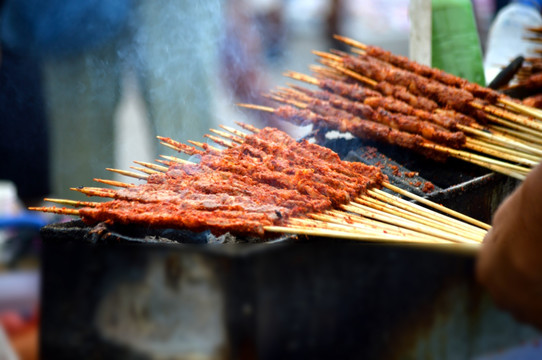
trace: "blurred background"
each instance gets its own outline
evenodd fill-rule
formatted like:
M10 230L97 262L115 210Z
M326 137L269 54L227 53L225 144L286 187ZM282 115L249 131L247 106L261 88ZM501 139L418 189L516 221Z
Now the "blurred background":
M116 178L105 171L106 167L129 169L133 160L150 161L169 150L158 145L156 134L182 141L189 139L204 141L202 135L218 124L232 124L236 121L280 127L295 137L302 137L309 129L296 128L260 114L243 111L234 104L239 102L266 103L261 93L290 81L281 74L288 69L309 74L308 65L316 63L311 50L326 50L343 46L332 39L332 34L341 34L369 44L380 46L397 54L408 56L409 33L408 0L277 0L176 1L125 0L112 2L95 0L77 1L2 0L0 4L0 149L4 163L0 170L0 334L0 359L36 358L39 311L39 263L40 245L39 228L45 224L68 220L62 217L27 212L25 207L41 204L44 196L77 198L78 194L68 188L92 184L92 178ZM507 1L473 0L482 47L494 13ZM14 353L8 354L7 343L11 343Z

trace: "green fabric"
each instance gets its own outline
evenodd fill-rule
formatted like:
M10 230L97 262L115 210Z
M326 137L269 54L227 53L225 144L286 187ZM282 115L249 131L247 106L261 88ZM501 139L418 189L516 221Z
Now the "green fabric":
M485 82L483 67L483 58L472 5L470 0L432 0L432 66L461 77L484 86Z

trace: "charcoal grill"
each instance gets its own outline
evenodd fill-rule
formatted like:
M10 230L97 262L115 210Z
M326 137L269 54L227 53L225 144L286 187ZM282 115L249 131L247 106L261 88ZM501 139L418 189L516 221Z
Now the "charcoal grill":
M415 246L391 246L325 238L285 236L267 241L228 237L217 238L205 233L125 227L87 227L80 221L44 226L43 290L42 351L43 358L212 359L331 359L403 359L416 358L463 359L493 352L535 337L537 333L496 309L485 292L475 282L473 274L474 258L473 253ZM394 154L394 160L405 166L399 172L418 171L421 181L431 181L437 188L426 197L483 221L488 221L498 204L517 185L516 181L452 159L444 166L411 154ZM372 145L358 140L334 139L324 143L346 159L363 161L363 147ZM392 182L406 188L413 178L390 177ZM379 146L379 151L385 155L389 149Z

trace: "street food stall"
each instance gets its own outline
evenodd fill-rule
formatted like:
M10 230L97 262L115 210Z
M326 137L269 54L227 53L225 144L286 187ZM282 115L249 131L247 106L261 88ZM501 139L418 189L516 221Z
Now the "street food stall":
M46 199L55 204L33 210L77 216L81 219L42 228L44 238L41 347L44 357L202 358L207 359L343 358L398 359L428 357L443 358L478 358L532 339L538 332L497 309L473 276L475 257L496 208L538 162L542 151L534 139L541 130L537 111L503 94L355 40L339 36L353 51L315 52L320 59L311 76L291 71L286 75L303 83L268 92L276 106L242 105L300 125L313 124L313 132L298 141L280 130L239 123L237 128L222 126L206 135L214 144L192 141L187 144L162 136L160 142L191 158L165 156L154 163L137 161L136 171L111 169L132 179L128 182L95 178L102 187L77 187L72 190L106 201Z

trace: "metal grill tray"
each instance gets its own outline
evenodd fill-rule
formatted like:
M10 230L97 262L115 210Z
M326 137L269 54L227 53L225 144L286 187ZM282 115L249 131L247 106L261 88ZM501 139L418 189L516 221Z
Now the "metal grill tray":
M44 358L67 359L152 359L156 358L241 359L415 359L419 358L464 359L492 353L536 337L538 333L498 310L474 279L474 255L443 247L393 246L315 237L298 239L288 236L265 240L213 237L208 234L173 230L151 230L139 227L87 227L80 221L44 226L41 350ZM452 159L444 165L410 154L391 154L403 173L415 168L423 181L431 181L437 188L428 198L488 223L497 206L516 185L516 181ZM337 139L324 143L346 159L362 160L361 146L372 146L355 140ZM397 186L405 187L404 179L389 177ZM379 151L385 156L387 150L379 145Z

